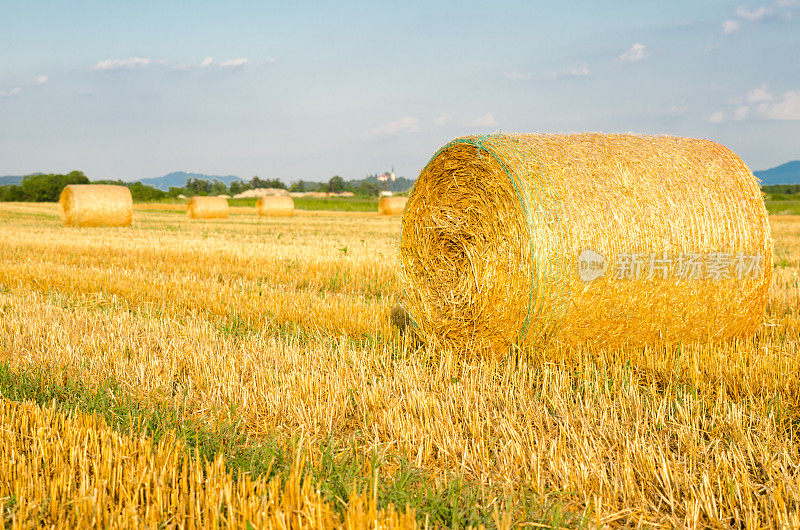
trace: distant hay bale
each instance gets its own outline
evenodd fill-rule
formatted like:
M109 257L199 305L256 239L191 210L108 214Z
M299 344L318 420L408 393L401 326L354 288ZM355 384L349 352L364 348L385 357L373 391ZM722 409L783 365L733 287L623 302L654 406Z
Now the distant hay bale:
M256 209L259 216L276 217L290 217L294 215L294 202L291 196L264 196L259 198L256 203Z
M189 218L198 219L223 219L228 218L229 210L227 198L221 197L201 196L191 197L187 205L187 214Z
M408 197L383 197L379 199L378 210L379 215L395 215L402 214L408 200Z
M126 186L104 185L93 185L67 185L60 195L59 203L60 215L64 226L95 227L106 226L110 227L131 226L133 205L130 191Z
M752 334L762 324L770 286L773 254L770 227L758 182L740 158L726 148L708 140L627 135L496 135L457 138L438 151L419 175L404 212L401 247L401 274L406 307L423 341L465 350L504 352L513 344L524 345L592 343L606 346L727 339Z

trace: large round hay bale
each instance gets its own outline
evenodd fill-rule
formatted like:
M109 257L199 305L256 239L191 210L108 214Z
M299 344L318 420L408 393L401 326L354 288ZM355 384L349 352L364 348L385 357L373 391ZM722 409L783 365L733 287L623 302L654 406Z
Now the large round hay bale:
M379 215L397 215L402 214L408 200L408 197L381 197L378 206L378 211Z
M294 215L294 202L291 196L264 196L258 198L256 205L256 209L259 216L278 217L290 217Z
M223 197L207 196L197 196L191 198L187 205L187 214L189 218L196 219L224 219L228 217L229 211L227 198Z
M749 335L760 326L765 312L772 267L772 241L768 219L758 182L740 158L723 146L707 140L627 135L497 135L458 138L438 151L419 175L403 216L401 251L404 304L414 321L414 330L427 342L460 349L506 351L511 344L596 343L610 346L659 342L716 340Z
M132 221L132 212L133 208L131 192L127 187L111 185L93 185L69 185L65 187L60 196L59 203L60 215L64 226L79 226L83 227L98 226L108 226L112 227L129 226Z

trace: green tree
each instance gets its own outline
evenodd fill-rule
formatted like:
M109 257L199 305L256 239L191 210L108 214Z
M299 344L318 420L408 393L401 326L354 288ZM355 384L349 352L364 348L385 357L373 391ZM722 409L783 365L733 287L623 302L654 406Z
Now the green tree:
M21 183L15 186L6 186L0 195L0 199L5 201L10 200L19 201L42 202L57 202L61 193L66 186L72 184L88 184L89 180L81 171L73 171L65 175L63 174L53 174L31 175L24 177Z
M328 183L328 191L337 193L345 191L345 182L343 178L337 175L331 178Z
M207 195L213 192L213 188L212 183L206 180L202 179L192 178L187 178L185 188L188 193L192 195Z
M255 189L262 188L272 188L287 189L286 185L279 179L275 178L271 179L261 179L256 176L251 179L249 183L251 187Z

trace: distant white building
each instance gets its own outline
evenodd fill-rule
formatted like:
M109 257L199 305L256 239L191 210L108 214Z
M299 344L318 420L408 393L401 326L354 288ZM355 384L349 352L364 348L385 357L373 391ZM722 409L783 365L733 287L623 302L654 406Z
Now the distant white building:
M390 172L386 172L383 174L377 177L377 180L384 183L389 181L393 182L396 180L396 176L393 167Z

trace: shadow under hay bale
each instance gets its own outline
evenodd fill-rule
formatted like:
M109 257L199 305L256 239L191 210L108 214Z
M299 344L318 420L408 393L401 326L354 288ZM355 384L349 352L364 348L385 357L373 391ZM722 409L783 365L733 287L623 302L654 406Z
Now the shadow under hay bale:
M130 190L126 186L104 185L67 185L60 195L59 204L60 217L64 226L93 227L119 227L130 226L132 219L133 204Z
M420 337L427 342L459 349L504 352L513 344L530 346L550 341L613 346L654 342L719 340L752 334L763 321L772 271L772 241L766 211L757 180L741 160L725 147L707 140L626 135L497 135L458 138L437 152L419 176L404 212L401 248L404 305L413 318Z
M402 214L409 198L405 197L383 197L379 199L378 210L379 215L398 215Z
M224 219L228 217L229 213L229 208L227 198L223 197L215 197L197 196L190 199L187 205L187 214L189 218L196 219Z
M290 217L294 215L294 202L291 196L264 196L257 199L256 206L256 211L259 216L276 217Z

